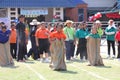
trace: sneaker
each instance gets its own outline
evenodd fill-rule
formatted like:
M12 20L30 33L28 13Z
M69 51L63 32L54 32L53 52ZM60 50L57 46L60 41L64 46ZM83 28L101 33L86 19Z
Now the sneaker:
M25 59L28 60L28 56L26 55L25 54Z
M50 62L47 57L44 61L45 63L49 63Z
M120 58L118 58L118 61L120 61Z
M44 61L42 57L40 60L40 62L42 62L43 64Z
M113 55L112 58L115 58L115 55Z
M110 55L108 55L107 59L111 58L110 57Z

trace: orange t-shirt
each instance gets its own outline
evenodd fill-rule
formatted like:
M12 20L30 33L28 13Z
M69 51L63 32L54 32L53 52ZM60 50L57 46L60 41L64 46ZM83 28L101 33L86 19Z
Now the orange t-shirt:
M17 35L16 33L16 29L11 29L10 39L10 43L16 43L16 39Z
M35 34L36 37L40 39L44 39L48 38L49 32L49 30L45 29L43 29L39 28L39 30L38 28Z
M56 38L60 40L61 39L66 39L66 36L63 31L60 32L56 31L50 34L50 38Z

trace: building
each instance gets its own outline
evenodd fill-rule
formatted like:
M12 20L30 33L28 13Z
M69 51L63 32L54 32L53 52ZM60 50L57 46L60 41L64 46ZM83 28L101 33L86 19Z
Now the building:
M33 18L37 18L40 21L45 21L49 22L54 18L52 17L57 15L57 19L60 19L64 21L64 20L68 19L72 19L74 21L84 21L82 20L86 21L87 19L87 4L82 0L0 0L0 18L7 18L11 21L15 20L16 19L17 19L20 14L25 15L27 18L29 23Z

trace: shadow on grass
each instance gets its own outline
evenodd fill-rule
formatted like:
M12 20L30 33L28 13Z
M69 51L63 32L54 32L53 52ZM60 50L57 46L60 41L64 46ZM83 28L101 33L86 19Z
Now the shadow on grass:
M73 74L77 74L77 72L76 71L72 71L68 70L66 71L59 71L57 72L66 73Z
M113 68L110 66L96 66L94 67L101 68Z
M27 61L25 63L32 64L36 63L32 61Z
M2 68L13 68L14 69L20 67L18 66L13 65L10 65L6 66L2 66Z

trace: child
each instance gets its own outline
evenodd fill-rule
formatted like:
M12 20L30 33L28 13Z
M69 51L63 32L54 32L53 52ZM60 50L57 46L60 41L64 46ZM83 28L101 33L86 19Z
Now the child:
M12 57L16 59L16 51L17 47L16 42L16 36L17 38L15 26L13 23L11 26L11 28L10 41L10 50Z
M104 66L102 59L100 55L100 36L97 32L97 28L93 26L90 34L86 37L87 41L87 47L88 59L90 63L88 66Z
M115 36L116 41L118 45L118 56L117 57L120 61L120 26L119 24L118 30Z

